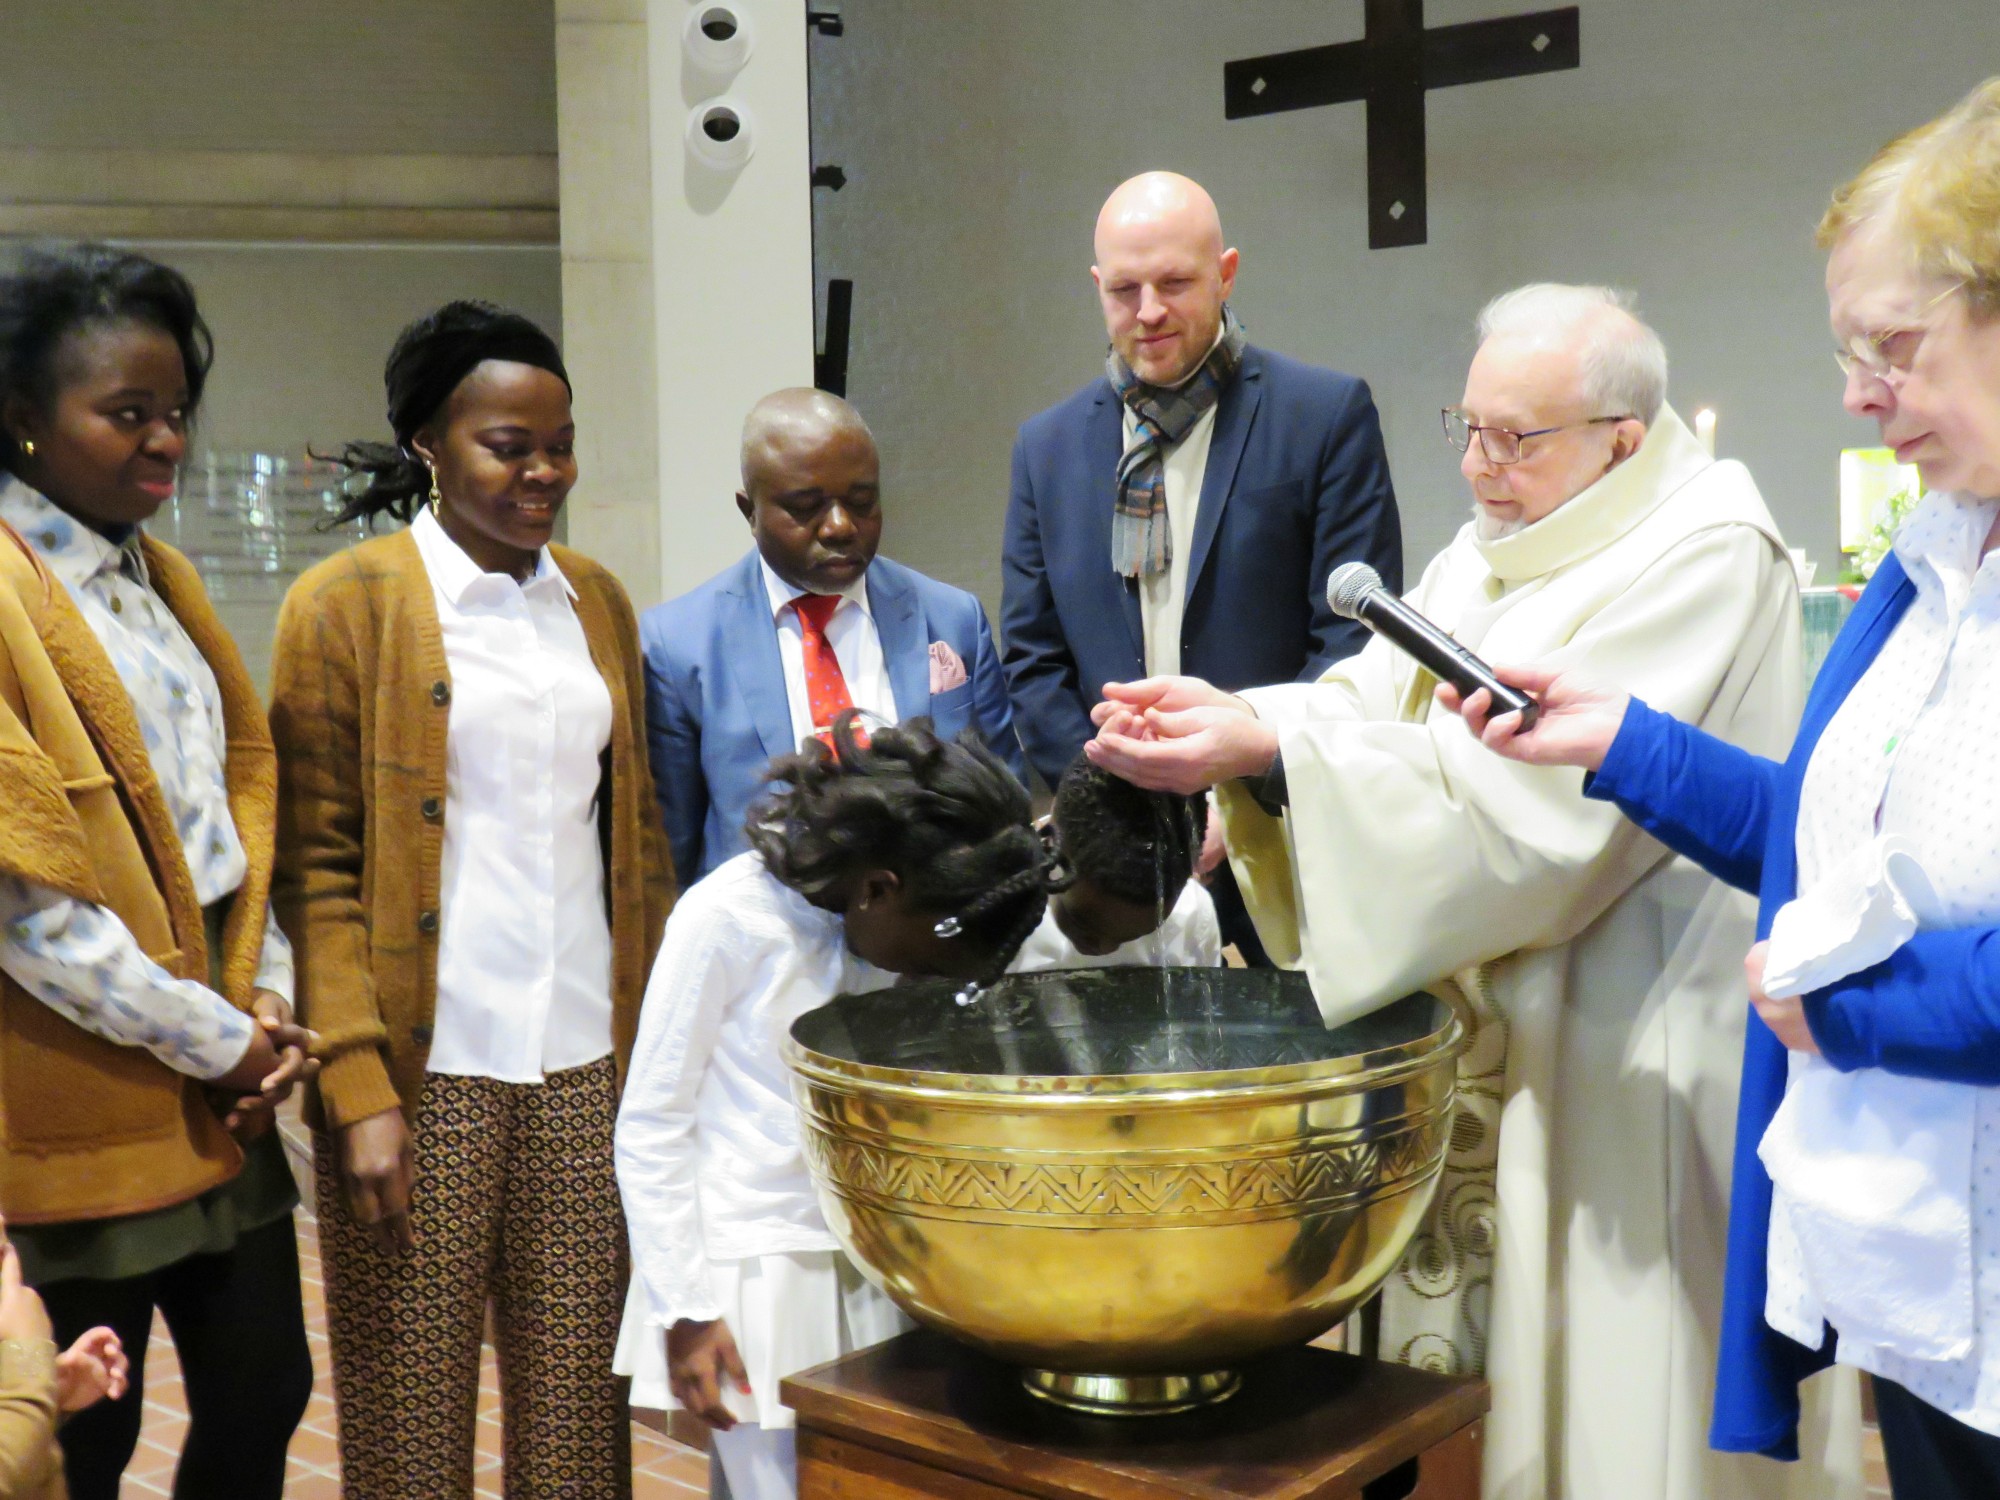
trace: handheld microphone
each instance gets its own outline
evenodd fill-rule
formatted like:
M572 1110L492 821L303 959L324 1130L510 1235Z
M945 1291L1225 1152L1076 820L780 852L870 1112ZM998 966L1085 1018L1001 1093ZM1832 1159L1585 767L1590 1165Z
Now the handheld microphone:
M1372 631L1384 637L1467 698L1482 687L1491 695L1491 716L1520 711L1522 732L1534 726L1540 707L1532 697L1501 682L1486 663L1384 587L1377 572L1365 563L1356 561L1341 565L1329 575L1326 598L1335 615L1360 621Z

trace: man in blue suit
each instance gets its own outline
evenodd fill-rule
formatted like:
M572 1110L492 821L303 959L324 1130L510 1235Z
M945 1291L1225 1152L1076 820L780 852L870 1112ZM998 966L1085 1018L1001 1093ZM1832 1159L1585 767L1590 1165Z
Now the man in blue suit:
M816 390L790 388L762 399L745 421L739 506L756 543L744 559L687 594L646 611L639 625L646 663L650 756L677 872L684 887L747 847L742 828L771 758L794 751L849 703L888 723L925 714L947 738L969 727L1024 776L1000 664L982 607L974 596L876 556L882 527L877 446L859 414L844 400Z
M1096 223L1094 275L1111 343L1106 375L1024 424L1016 441L1005 540L1001 624L1009 694L1028 759L1052 786L1095 732L1088 716L1105 682L1178 674L1196 675L1228 690L1312 678L1365 643L1365 627L1334 616L1323 595L1329 571L1349 559L1368 562L1393 592L1401 593L1401 532L1376 410L1364 382L1249 345L1227 304L1239 265L1207 192L1178 174L1148 173L1120 185ZM1224 865L1213 888L1226 937L1254 959L1261 952Z

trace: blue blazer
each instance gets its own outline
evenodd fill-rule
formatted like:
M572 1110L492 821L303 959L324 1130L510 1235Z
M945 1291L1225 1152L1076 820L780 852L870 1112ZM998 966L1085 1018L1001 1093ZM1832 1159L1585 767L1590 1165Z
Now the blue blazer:
M1182 670L1229 690L1312 677L1362 646L1366 628L1333 615L1323 596L1328 573L1343 561L1365 560L1396 593L1402 586L1401 531L1377 414L1365 382L1250 346L1238 375L1218 403L1192 543L1182 630ZM1144 676L1139 587L1109 565L1116 468L1124 445L1121 404L1107 379L1100 379L1022 425L1013 452L1012 489L1005 531L1001 623L1008 687L1027 756L1052 786L1094 732L1087 716L1106 683Z
M1801 782L1818 739L1915 598L1915 588L1893 553L1885 558L1815 679L1793 747L1783 764L1752 755L1634 701L1600 771L1586 781L1587 795L1611 801L1670 848L1693 859L1720 879L1759 896L1758 939L1767 938L1776 912L1797 893L1796 836ZM1921 931L1886 961L1802 998L1808 1026L1826 1058L1844 1072L1863 1067L1989 1086L2000 1083L2000 928ZM1773 1187L1756 1150L1783 1096L1787 1079L1787 1049L1754 1017L1747 1029L1737 1125L1712 1447L1796 1459L1799 1382L1834 1359L1832 1329L1818 1350L1805 1348L1766 1325L1767 1241Z
M763 771L772 758L796 751L777 633L756 549L742 560L689 593L645 611L639 622L645 665L651 766L682 889L749 846L742 832L748 810L763 789ZM866 572L866 586L898 712L904 719L928 714L943 737L975 728L1018 775L1025 775L996 650L982 606L974 596L878 556ZM966 665L967 683L934 697L930 691L930 645L934 640L948 643Z

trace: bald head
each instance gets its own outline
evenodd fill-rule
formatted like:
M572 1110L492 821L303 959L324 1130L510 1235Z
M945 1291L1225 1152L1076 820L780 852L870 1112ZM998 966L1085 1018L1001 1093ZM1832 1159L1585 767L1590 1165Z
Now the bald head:
M1202 186L1177 173L1155 171L1134 177L1116 187L1099 213L1094 236L1095 263L1092 267L1113 348L1143 382L1170 386L1187 377L1207 355L1221 329L1222 308L1233 288L1238 252L1225 247L1217 207Z
M1097 220L1093 245L1101 263L1108 245L1121 246L1135 239L1154 242L1166 237L1218 258L1224 249L1219 213L1212 198L1199 184L1175 172L1155 171L1140 174L1121 183L1105 202Z
M767 395L752 408L744 423L741 450L742 489L735 498L765 562L788 585L814 593L837 594L857 584L880 546L879 456L870 430L854 407L839 397L810 388L790 388Z
M754 492L764 471L784 453L821 447L836 434L855 434L873 450L873 435L856 409L844 399L814 388L797 387L778 390L760 399L746 416L741 435L740 470L744 490Z

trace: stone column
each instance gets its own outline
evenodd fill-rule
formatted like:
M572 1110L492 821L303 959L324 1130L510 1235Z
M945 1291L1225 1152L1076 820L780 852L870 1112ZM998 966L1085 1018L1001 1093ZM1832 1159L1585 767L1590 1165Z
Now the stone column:
M579 484L567 507L569 543L615 570L640 609L660 598L660 455L653 305L649 52L646 0L556 0L556 44L564 353L577 392Z
M570 512L571 543L617 570L640 608L689 589L741 555L749 538L735 507L738 431L747 406L771 388L812 382L813 311L805 6L802 0L557 0L557 37L565 350L578 390L581 480Z

